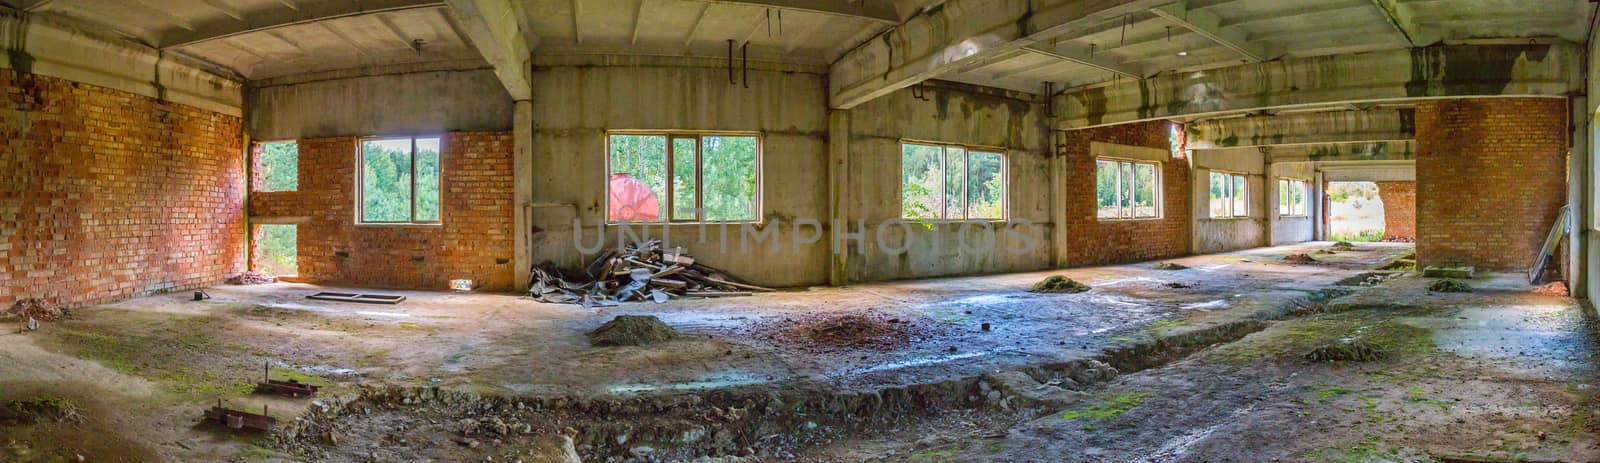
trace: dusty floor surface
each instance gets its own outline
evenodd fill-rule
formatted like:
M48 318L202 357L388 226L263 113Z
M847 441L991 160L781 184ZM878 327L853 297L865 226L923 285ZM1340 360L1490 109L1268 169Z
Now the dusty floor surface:
M36 333L0 333L0 403L44 396L65 398L81 410L82 422L0 426L0 461L202 461L432 459L438 461L536 461L553 454L553 434L575 435L584 457L613 456L599 447L619 447L642 459L671 459L665 448L654 455L641 430L627 443L585 442L598 436L626 441L633 429L591 431L599 417L622 422L633 413L676 424L652 425L656 431L702 420L751 427L749 399L774 390L763 426L796 430L794 438L724 436L718 454L833 461L1404 461L1405 457L1505 457L1535 461L1598 461L1593 326L1578 304L1564 297L1535 295L1513 277L1474 280L1477 293L1428 294L1423 278L1401 277L1369 287L1354 285L1361 275L1409 251L1409 245L1370 244L1328 255L1326 242L1170 260L1190 268L1158 271L1153 263L1045 272L793 290L750 297L633 304L594 311L500 295L391 291L411 298L398 306L307 301L319 287L291 284L212 288L213 300L193 303L186 294L161 295L82 309ZM1017 402L975 379L1003 371L1140 355L1148 345L1239 326L1263 330L1171 363L1134 361L1123 375L1060 400ZM237 406L266 407L287 424L304 412L360 402L317 436L240 435L200 422L200 411L220 399ZM850 412L834 423L795 410L831 394L870 394L876 404L947 388L957 404L926 417ZM583 334L618 315L655 315L685 336L649 346L593 348ZM1370 339L1386 352L1384 360L1311 364L1301 356L1322 344L1352 338ZM278 376L326 385L318 402L249 394L265 364ZM412 398L350 402L376 385L472 393L468 400L436 400L411 409ZM1094 288L1078 294L1035 294L1024 290L1048 275L1066 275ZM549 400L547 408L481 408L473 401L486 397ZM572 412L568 400L621 400L623 411ZM871 338L845 337L852 317L874 323ZM1313 254L1316 264L1284 262L1292 254Z

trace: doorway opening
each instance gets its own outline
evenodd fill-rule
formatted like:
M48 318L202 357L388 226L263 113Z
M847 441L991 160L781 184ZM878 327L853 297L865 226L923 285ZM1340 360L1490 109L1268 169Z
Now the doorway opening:
M1376 183L1368 181L1339 181L1329 182L1327 191L1329 227L1328 239L1332 241L1367 242L1378 242L1384 237L1385 225L1384 206Z

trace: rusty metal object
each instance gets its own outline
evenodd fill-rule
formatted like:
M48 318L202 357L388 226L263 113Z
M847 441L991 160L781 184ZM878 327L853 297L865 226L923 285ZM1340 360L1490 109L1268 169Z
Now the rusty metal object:
M264 366L264 377L263 381L258 383L255 389L256 393L268 393L288 396L297 398L302 397L311 397L315 396L320 387L315 385L301 383L294 379L284 380L275 380L270 378L270 364Z
M220 398L217 405L205 411L206 419L216 421L232 429L238 430L246 428L268 432L272 431L276 424L277 419L266 414L267 408L263 405L263 413L259 414L223 407Z

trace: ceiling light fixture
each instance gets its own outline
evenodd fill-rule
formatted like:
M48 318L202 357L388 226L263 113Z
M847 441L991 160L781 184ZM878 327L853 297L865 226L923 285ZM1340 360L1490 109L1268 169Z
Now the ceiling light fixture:
M1176 53L1179 56L1188 56L1188 52L1186 51L1180 51Z

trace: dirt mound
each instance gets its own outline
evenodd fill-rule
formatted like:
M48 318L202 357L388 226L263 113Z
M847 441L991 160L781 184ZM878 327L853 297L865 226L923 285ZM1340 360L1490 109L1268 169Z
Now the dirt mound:
M1325 362L1346 361L1363 362L1381 360L1387 357L1387 353L1379 346L1358 340L1345 342L1339 342L1315 348L1304 356L1308 360L1314 362Z
M1401 256L1378 268L1380 270L1412 270L1416 268L1416 254L1413 252Z
M1180 264L1168 262L1163 262L1155 265L1154 268L1158 270L1182 270L1190 268Z
M777 338L798 344L814 347L825 351L839 348L856 349L889 349L907 345L913 341L929 337L930 329L917 322L896 318L880 313L824 314L803 315L783 318L760 328Z
M1318 261L1308 254L1300 253L1302 254L1293 254L1283 258L1284 261L1292 263L1316 263Z
M1431 292L1448 292L1453 293L1472 292L1471 286L1464 282L1457 280L1447 278L1436 281L1428 285L1427 290Z
M1534 294L1558 296L1569 296L1569 290L1564 282L1557 281L1537 287L1532 291Z
M7 310L0 313L0 318L26 319L30 317L37 320L47 322L55 321L65 316L67 311L54 304L50 304L37 299L24 299L16 302Z
M593 346L632 346L649 344L669 340L677 337L678 333L654 316L643 316L621 315L586 334Z
M1337 251L1349 251L1354 250L1355 246L1353 243L1346 241L1340 241L1333 244L1330 248Z
M78 408L70 401L57 397L37 397L30 399L12 401L0 407L0 423L13 422L33 423L52 422L69 422L76 423L82 421Z
M1078 293L1090 290L1090 287L1069 278L1058 275L1053 275L1033 285L1029 290L1030 292L1043 293Z
M247 271L226 280L226 283L233 285L251 285L266 284L278 281L274 276L255 271Z

